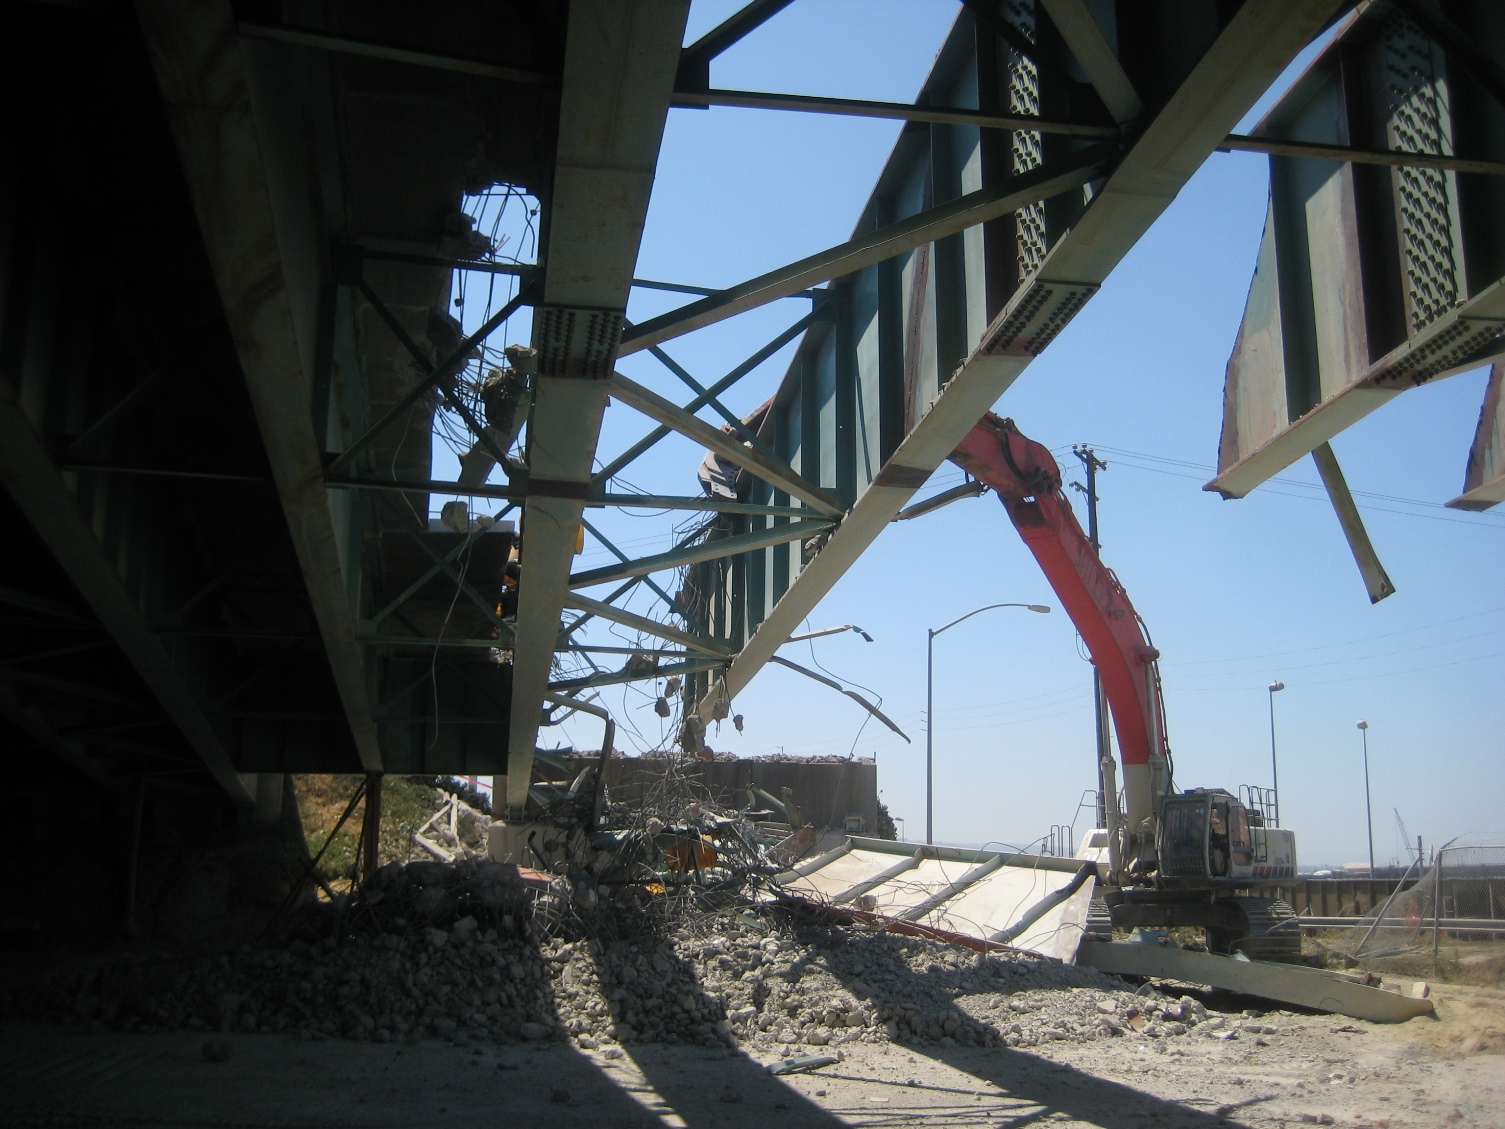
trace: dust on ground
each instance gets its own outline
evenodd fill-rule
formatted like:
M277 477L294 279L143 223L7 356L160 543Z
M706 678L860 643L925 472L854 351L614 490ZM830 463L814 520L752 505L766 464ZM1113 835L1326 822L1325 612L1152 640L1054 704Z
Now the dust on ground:
M15 1126L211 1125L228 1129L269 1125L369 1129L469 1123L565 1127L713 1126L718 1129L944 1126L1249 1129L1328 1124L1370 1129L1496 1129L1505 1123L1505 1055L1439 1055L1421 1035L1434 1020L1416 1019L1395 1027L1269 1011L1258 1016L1224 1015L1232 1023L1279 1027L1281 1034L1156 1040L1142 1035L1023 1048L859 1043L840 1048L841 1060L808 1073L775 1078L764 1069L775 1054L653 1043L594 1049L557 1042L502 1046L451 1039L382 1045L337 1039L296 1041L284 1035L229 1035L210 1054L202 1033L86 1033L49 1025L0 1025L0 1039L15 1050L0 1065L0 1120Z

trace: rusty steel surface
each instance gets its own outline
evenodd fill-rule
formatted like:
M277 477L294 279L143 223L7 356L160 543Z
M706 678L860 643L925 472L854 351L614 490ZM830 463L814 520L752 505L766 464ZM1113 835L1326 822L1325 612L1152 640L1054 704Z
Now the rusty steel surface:
M1337 470L1325 443L1405 390L1476 367L1505 351L1505 259L1500 252L1505 184L1497 167L1505 152L1505 114L1493 59L1505 43L1505 21L1495 5L1460 2L1444 16L1427 5L1370 5L1350 17L1334 39L1252 133L1272 142L1270 208L1244 318L1227 367L1218 473L1206 488L1239 498L1308 453L1315 453L1326 482ZM1492 458L1498 398L1488 399L1457 507L1487 508L1502 496ZM1384 593L1387 583L1342 488L1329 490L1373 598ZM1342 158L1344 146L1382 152L1390 168ZM1458 28L1465 28L1468 49L1461 49Z

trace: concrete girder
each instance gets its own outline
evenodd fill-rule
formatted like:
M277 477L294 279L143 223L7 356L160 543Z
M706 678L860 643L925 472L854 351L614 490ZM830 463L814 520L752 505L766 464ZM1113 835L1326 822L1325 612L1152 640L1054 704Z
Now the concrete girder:
M94 532L80 514L76 498L52 462L7 379L0 379L0 479L103 625L192 746L214 779L238 804L254 803L254 777L237 773L226 748L159 637L150 628L143 612ZM63 739L50 739L19 711L19 703L7 703L10 712L35 736L76 765L83 754Z
M276 211L233 11L223 0L140 0L137 10L180 153L202 233L299 562L356 749L366 772L381 771L382 765L363 656L348 592L349 569L339 525L323 480L321 449L311 412L313 379L304 367L282 236L301 227Z
M1318 31L1337 6L1332 0L1247 0L1112 171L1079 222L1051 250L1038 272L1020 287L987 329L979 346L944 387L815 558L800 573L720 679L711 685L696 707L701 718L707 718L714 703L737 695L906 503L981 416L1017 378L1049 340L1030 337L1041 309L1069 311L1068 302L1082 303L1138 241L1246 111Z
M688 0L574 0L570 7L560 103L559 139L543 261L548 265L533 330L540 361L528 446L530 494L524 509L522 567L516 623L506 797L509 815L519 816L527 802L535 744L576 543L611 376L653 182L688 13Z

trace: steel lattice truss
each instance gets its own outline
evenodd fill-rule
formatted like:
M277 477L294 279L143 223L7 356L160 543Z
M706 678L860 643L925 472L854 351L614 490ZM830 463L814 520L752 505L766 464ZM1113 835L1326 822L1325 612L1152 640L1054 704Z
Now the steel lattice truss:
M538 727L572 712L600 685L680 675L683 722L716 718L907 503L975 422L1069 323L1213 151L1265 150L1296 167L1371 169L1401 164L1421 186L1499 175L1501 164L1454 155L1440 126L1411 128L1402 157L1387 136L1307 136L1297 129L1234 137L1229 132L1297 54L1347 7L1336 0L1262 0L1196 5L1070 0L967 0L915 102L900 104L714 88L714 59L791 3L758 0L686 47L687 0L575 0L522 16L510 6L466 5L419 29L399 4L333 3L321 21L241 22L227 3L144 0L138 18L246 392L267 468L248 477L274 488L307 599L303 639L318 640L331 668L320 717L338 717L354 763L365 769L505 775L510 810L526 804ZM882 118L905 124L850 240L723 290L633 277L669 111L708 106ZM138 598L117 599L107 626L226 788L253 788L241 774L306 767L308 735L248 718L229 741L212 654L187 678ZM113 591L83 518L54 521L61 494L20 490L38 466L57 478L62 464L42 422L6 392L6 482L51 546L79 541L68 575L85 595ZM674 340L786 298L804 305L766 345L704 380L665 351ZM673 434L708 452L704 492L650 493L626 485L635 461ZM493 190L537 201L529 248L499 248L460 206ZM635 558L590 513L623 509L663 511L663 551ZM726 405L738 382L790 345L795 357L766 410L744 418ZM1455 289L1414 302L1417 335L1457 315L1459 270L1427 260ZM619 372L620 358L649 355L688 390L679 401ZM634 288L685 295L681 306L631 325L625 311ZM641 438L616 450L599 449L604 412L642 416ZM484 286L491 298L467 328L450 311ZM458 454L458 475L435 470L435 428ZM514 317L532 320L525 349L502 351ZM575 564L585 540L613 557L599 568ZM1436 101L1436 81L1401 93L1423 110ZM98 464L74 471L123 481L126 467ZM1434 26L1413 32L1432 44L1448 35Z

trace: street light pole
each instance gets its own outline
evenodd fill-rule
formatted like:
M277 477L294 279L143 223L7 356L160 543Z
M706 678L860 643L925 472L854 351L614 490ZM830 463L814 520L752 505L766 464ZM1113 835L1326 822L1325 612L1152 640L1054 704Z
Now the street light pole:
M1095 774L1097 785L1096 826L1107 828L1107 802L1102 763L1110 754L1108 742L1108 707L1103 690L1101 673L1093 662L1093 690L1095 729ZM1088 519L1088 539L1093 549L1100 552L1096 484L1097 471L1108 469L1108 464L1098 458L1090 445L1073 445L1073 453L1081 462L1085 471L1086 485L1072 484L1086 496Z
M1371 799L1370 794L1370 784L1367 754L1367 735L1368 723L1364 720L1357 721L1357 727L1361 732L1363 744L1363 756L1366 800L1366 818L1368 833L1369 865L1369 879L1374 880L1374 860Z
M927 697L926 720L926 844L934 844L933 829L933 643L935 637L966 620L982 612L998 608L1019 607L1038 613L1047 613L1052 609L1045 605L1016 603L999 603L978 608L936 629L927 629Z
M1285 689L1285 684L1278 680L1270 683L1268 687L1272 762L1272 791L1274 822L1275 827L1280 827L1279 810L1278 781L1278 772L1276 750L1275 716L1273 704L1274 694Z

